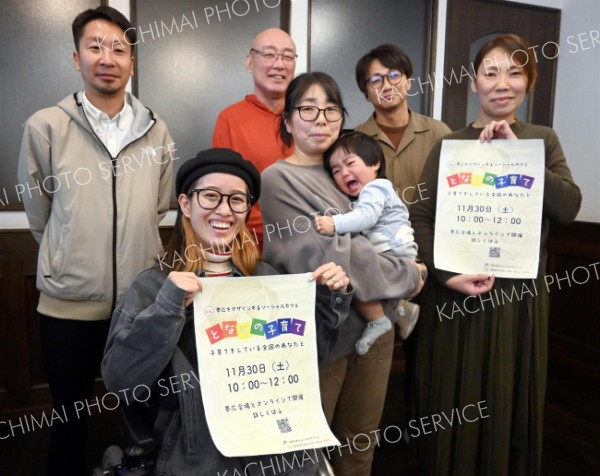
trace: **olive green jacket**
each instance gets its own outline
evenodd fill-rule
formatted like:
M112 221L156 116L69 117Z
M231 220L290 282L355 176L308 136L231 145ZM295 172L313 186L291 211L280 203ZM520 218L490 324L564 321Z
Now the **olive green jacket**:
M364 123L355 129L378 139L384 151L386 163L386 178L392 181L399 196L408 207L420 199L425 199L428 195L426 184L419 184L419 179L425 163L431 149L438 139L450 133L451 129L444 123L409 110L410 119L398 148L394 147L388 137L378 126L373 115Z

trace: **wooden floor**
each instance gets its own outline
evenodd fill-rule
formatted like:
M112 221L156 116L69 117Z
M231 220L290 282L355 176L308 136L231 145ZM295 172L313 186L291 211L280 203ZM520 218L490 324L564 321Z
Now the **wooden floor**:
M563 382L554 376L551 368L549 372L549 380L546 409L543 462L543 476L600 476L600 426L595 415L583 416L578 414L577 408L568 408L561 402L567 389ZM45 452L48 430L44 429L0 441L0 475L43 476L46 456ZM118 440L118 432L116 428L116 412L93 416L90 420L90 430L88 456L90 465L99 463L104 449ZM410 475L407 462L407 447L403 441L392 444L383 442L376 450L372 476ZM388 395L381 428L386 428L394 425L403 429L407 428L406 420L404 416L403 391L403 373L391 374L388 389ZM594 398L590 394L581 398ZM598 402L598 391L594 396Z

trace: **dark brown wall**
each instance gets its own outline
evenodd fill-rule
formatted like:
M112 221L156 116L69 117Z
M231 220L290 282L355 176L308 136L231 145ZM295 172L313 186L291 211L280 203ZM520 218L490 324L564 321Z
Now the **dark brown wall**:
M577 439L590 442L595 438L587 438L600 426L600 413L597 402L600 385L600 270L600 224L578 222L569 226L554 227L547 248L550 253L548 284L551 300L549 324L549 346L548 385L546 397L547 407L561 417L568 431L569 422L579 419L586 423L576 425Z
M51 407L51 400L41 359L41 347L38 322L39 316L36 311L39 294L36 288L36 267L38 247L29 231L18 231L0 230L0 421L14 419L27 414L35 414ZM161 238L165 244L170 236L170 229L161 229ZM96 394L101 395L106 391L99 380L96 386Z

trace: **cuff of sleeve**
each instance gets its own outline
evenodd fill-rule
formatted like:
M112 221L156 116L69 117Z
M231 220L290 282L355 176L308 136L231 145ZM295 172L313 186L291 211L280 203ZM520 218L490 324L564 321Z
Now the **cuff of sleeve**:
M337 321L333 327L336 328L340 326L345 320L350 310L352 299L354 295L354 288L349 284L346 292L335 291L331 292L325 285L319 285L317 296L321 300L326 302L337 317Z
M439 282L445 285L448 280L453 277L459 274L460 273L455 273L447 271L441 270L434 270L436 271L432 271L432 273L436 278Z
M335 233L338 234L343 234L347 232L343 226L344 225L340 223L342 220L342 215L340 214L336 214L338 215L333 215L329 216L333 219L333 221L335 228Z
M185 311L184 302L186 294L186 291L179 288L169 279L167 278L164 282L157 296L157 302L166 308L178 313Z

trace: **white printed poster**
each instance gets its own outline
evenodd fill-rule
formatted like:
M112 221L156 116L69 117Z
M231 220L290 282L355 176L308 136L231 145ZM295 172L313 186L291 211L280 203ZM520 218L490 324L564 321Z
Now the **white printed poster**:
M322 410L319 386L315 316L316 284L308 279L308 274L256 277L214 278L202 280L202 291L195 296L194 313L200 383L206 416L212 438L220 452L229 457L274 454L340 444L330 430Z
M434 260L436 268L463 274L490 273L497 277L530 279L537 277L541 231L545 168L544 145L542 139L526 140L496 140L482 143L477 140L444 140L442 144L439 169L434 248Z

